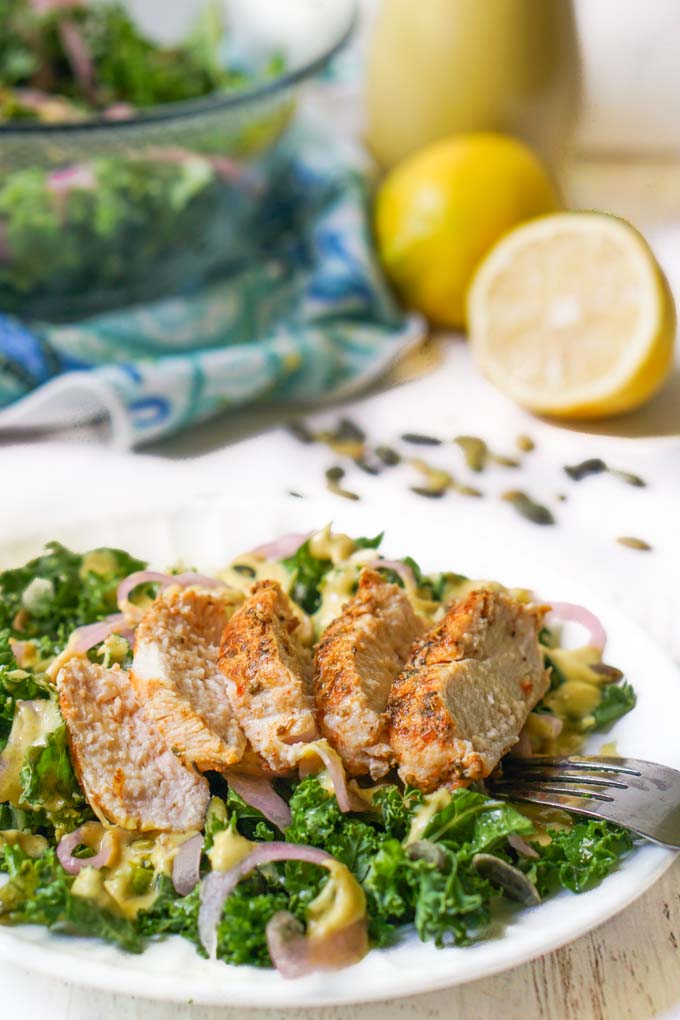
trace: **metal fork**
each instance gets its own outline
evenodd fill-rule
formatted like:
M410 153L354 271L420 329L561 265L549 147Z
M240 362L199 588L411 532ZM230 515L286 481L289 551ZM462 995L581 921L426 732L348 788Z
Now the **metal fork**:
M527 758L508 757L503 760L501 769L486 780L487 789L495 797L559 808L578 814L614 822L666 847L680 849L680 770L633 758L577 756L562 757L536 756Z

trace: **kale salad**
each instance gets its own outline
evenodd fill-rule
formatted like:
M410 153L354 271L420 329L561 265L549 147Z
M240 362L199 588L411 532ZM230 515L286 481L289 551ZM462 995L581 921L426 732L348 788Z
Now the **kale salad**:
M278 172L280 156L270 151L289 122L293 107L289 93L231 111L222 98L254 92L286 71L285 56L275 50L255 60L234 52L221 4L207 0L186 38L170 46L149 39L118 0L0 0L0 309L34 320L66 321L103 310L188 290L243 258L246 221L261 200L263 184Z
M355 539L325 529L310 535L290 535L239 556L222 572L209 577L180 565L163 574L120 549L100 548L81 554L51 542L37 559L0 574L0 924L38 924L60 933L100 938L136 954L159 937L182 935L198 952L229 964L276 967L285 978L355 963L375 947L389 947L414 928L419 938L439 946L465 946L489 937L501 909L526 909L561 890L579 893L598 884L633 846L630 833L609 823L492 799L476 769L482 753L465 757L454 740L448 750L447 779L413 771L407 755L400 754L396 719L404 722L404 699L418 698L428 683L430 708L436 693L432 678L447 670L461 691L482 682L451 652L451 636L463 617L467 631L476 612L483 642L503 616L511 612L516 627L536 628L537 687L507 742L517 753L569 753L634 707L636 695L616 668L601 663L603 639L598 621L582 609L580 619L589 630L589 644L570 650L560 645L559 607L536 606L531 593L450 573L427 573L412 558L387 559L380 552L382 536ZM416 702L408 702L410 726L426 725ZM380 669L388 670L385 694L374 700ZM379 728L357 734L355 724L361 716ZM408 648L400 648L407 626L417 635ZM361 754L369 744L377 751L364 767ZM420 669L414 692L405 682ZM422 764L431 750L423 733ZM512 645L503 649L506 676Z

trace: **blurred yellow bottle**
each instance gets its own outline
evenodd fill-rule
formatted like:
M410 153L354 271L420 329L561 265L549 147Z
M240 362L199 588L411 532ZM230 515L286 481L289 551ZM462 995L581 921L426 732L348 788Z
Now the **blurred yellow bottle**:
M370 45L366 91L367 139L380 164L387 168L428 143L456 133L485 130L513 134L527 142L553 167L562 159L579 105L579 63L575 18L571 0L382 0Z

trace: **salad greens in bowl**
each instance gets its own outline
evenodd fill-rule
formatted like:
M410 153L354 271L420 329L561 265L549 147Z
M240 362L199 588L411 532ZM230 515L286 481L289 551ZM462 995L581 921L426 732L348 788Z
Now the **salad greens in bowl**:
M589 643L574 649L561 646L558 603L551 612L528 592L447 572L425 573L411 557L388 559L381 553L382 535L354 539L325 529L308 535L291 535L242 554L215 577L179 566L163 574L117 548L98 548L81 555L53 542L27 565L0 573L0 874L0 925L35 924L61 932L95 937L137 954L151 941L178 934L214 960L276 969L287 978L356 963L373 948L398 944L408 929L437 946L465 946L497 936L501 919L565 890L577 894L598 884L633 846L631 834L613 824L495 800L485 791L484 779L506 752L570 753L635 706L635 694L618 669L602 666L604 630L591 613L578 609ZM459 693L441 702L438 683L444 674ZM446 709L462 740L432 720ZM505 703L504 686L518 669L518 694ZM464 699L481 687L489 696L472 708Z
M35 319L62 320L190 289L241 264L247 256L258 212L267 196L284 178L293 153L289 132L300 83L323 68L350 35L354 13L353 0L324 0L320 6L296 0L298 38L292 41L280 19L267 31L270 0L251 0L247 5L206 0L192 25L173 41L157 41L141 28L120 0L0 0L0 294L0 310Z

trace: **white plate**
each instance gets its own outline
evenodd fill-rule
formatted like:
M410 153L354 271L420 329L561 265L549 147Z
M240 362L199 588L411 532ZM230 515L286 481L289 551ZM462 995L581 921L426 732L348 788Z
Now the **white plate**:
M680 709L680 687L677 668L650 642L642 631L577 582L551 573L530 545L520 546L516 532L480 534L471 529L456 533L456 521L424 509L422 520L408 519L398 506L385 513L359 505L292 500L272 505L239 503L92 521L54 528L53 533L16 539L0 548L0 566L16 565L37 552L43 541L56 537L80 550L101 544L122 546L162 568L179 559L204 571L219 567L235 554L283 531L304 531L333 518L337 527L355 535L386 530L385 553L413 556L427 569L449 568L472 576L496 578L508 584L535 588L543 597L585 603L601 617L609 633L607 660L623 668L638 692L638 705L607 737L594 738L590 749L597 750L603 740L616 739L620 753L652 759L680 768L680 751L673 725ZM611 917L643 893L670 866L675 854L655 846L643 845L596 889L577 896L565 892L537 907L518 912L500 935L471 947L439 950L410 935L394 948L373 951L353 969L286 982L274 972L209 962L198 957L189 943L176 937L152 945L140 956L128 955L97 941L50 934L45 929L29 926L0 930L0 954L15 963L71 982L158 999L213 1004L273 1007L341 1004L409 995L463 983L510 968L563 945Z

